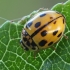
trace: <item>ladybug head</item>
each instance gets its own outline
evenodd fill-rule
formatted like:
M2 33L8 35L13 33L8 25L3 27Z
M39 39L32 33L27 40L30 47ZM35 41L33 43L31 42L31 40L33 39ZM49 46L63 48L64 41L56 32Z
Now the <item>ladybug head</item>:
M20 42L22 46L23 49L24 47L24 50L28 51L30 49L25 45L28 40L27 36L29 36L27 32L23 29L21 34L21 38Z
M22 46L23 49L24 47L24 50L28 51L28 50L32 49L30 50L35 51L39 49L35 43L30 36L25 29L23 29L21 34L21 38L20 42Z

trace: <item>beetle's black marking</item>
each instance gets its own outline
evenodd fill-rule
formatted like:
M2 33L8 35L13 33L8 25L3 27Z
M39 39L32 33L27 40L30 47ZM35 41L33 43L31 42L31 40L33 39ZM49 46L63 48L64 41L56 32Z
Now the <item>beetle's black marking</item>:
M26 28L29 28L32 24L34 22L29 22L26 24Z
M56 24L56 21L54 21L54 24Z
M23 46L22 45L22 49L24 46L24 50L28 51L30 49L26 47L22 41L21 39L20 42Z
M45 30L41 32L41 36L43 37L47 35L47 31Z
M32 47L32 50L36 50L36 48L34 47Z
M39 49L33 40L31 44L32 48L31 46L32 50L36 50L36 46L38 50Z
M36 46L36 44L32 41L31 45L34 46Z
M26 41L27 41L27 38L23 37L23 40Z
M53 19L53 17L50 17L50 19Z
M66 17L62 14L56 11L56 13L61 15L65 18Z
M45 27L55 20L61 17L62 17L64 16L60 16L50 21L38 29L31 35L31 39L32 38L38 33L40 32L38 31L40 31Z
M35 25L35 28L38 28L41 24L41 22L37 22Z
M47 42L46 40L41 40L39 43L39 44L41 47L45 45Z
M58 32L58 30L56 30L53 32L53 36L55 36Z
M49 46L53 44L53 42L51 42L47 45Z
M62 31L61 33L56 37L60 37L62 35Z
M46 15L46 13L44 13L39 16L42 17Z
M30 42L28 40L26 43L27 46L30 46Z
M65 21L63 18L63 25Z

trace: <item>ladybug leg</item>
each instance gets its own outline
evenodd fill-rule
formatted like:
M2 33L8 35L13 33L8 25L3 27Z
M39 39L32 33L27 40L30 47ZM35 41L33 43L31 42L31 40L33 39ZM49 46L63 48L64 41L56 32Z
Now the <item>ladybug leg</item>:
M20 40L20 44L22 44L22 46L21 46L25 51L29 51L29 48L26 47L22 41L23 40Z
M65 39L68 39L68 37L69 36L63 35Z
M23 16L19 22L18 20L18 23L24 25L24 22L25 24L28 20L28 18L29 17L25 16L24 17Z
M36 56L40 50L36 50L38 51L35 51L33 55L34 55L34 58L36 58Z
M47 8L41 8L37 11L39 12L43 11L47 11L49 9Z
M30 15L30 17L32 17L36 15L38 13L42 11L47 11L49 9L47 8L41 8L37 10L32 12Z
M55 50L57 49L53 46L49 48L53 49L51 50Z

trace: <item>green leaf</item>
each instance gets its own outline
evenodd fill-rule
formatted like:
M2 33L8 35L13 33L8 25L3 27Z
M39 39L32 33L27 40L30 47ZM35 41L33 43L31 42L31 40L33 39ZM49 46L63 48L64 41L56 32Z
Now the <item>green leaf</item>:
M56 50L53 50L49 48L44 50L41 50L36 56L36 58L34 58L33 52L29 51L27 51L27 52L22 49L20 44L21 32L23 28L23 26L35 13L39 12L38 10L33 12L29 15L25 17L17 23L11 21L7 21L2 25L0 27L0 70L70 70L70 0L66 1L68 2L63 3L59 3L55 5L52 9L53 10L55 10L61 13L65 16L66 20L66 27L65 32L64 34L68 36L68 37L67 41L63 36L62 38L58 43L53 46L56 46Z

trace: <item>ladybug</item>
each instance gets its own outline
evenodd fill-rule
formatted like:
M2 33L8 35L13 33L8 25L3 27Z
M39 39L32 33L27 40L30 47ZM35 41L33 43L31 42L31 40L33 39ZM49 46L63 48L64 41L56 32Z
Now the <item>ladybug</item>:
M21 34L21 38L20 42L22 46L24 49L24 50L28 51L29 50L36 51L41 49L45 49L49 47L60 40L61 37L63 36L65 28L65 17L60 13L56 11L42 11L40 12L35 15L27 22L26 23L24 26L24 27Z

